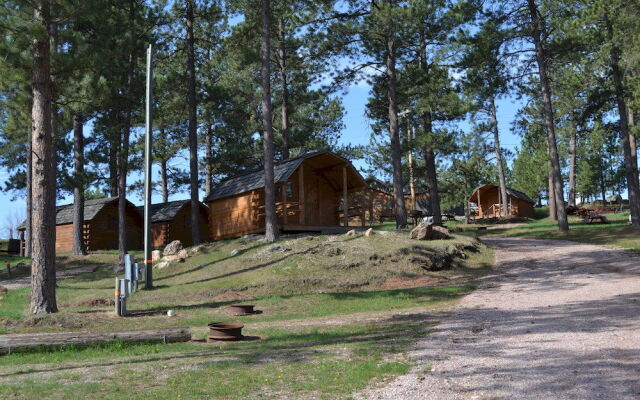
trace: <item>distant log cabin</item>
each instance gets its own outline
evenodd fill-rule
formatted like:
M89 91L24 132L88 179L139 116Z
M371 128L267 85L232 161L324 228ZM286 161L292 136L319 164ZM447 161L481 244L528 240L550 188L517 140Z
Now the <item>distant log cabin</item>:
M385 220L393 220L395 217L395 202L392 188L385 183L373 177L366 178L367 187L363 197L364 201L365 219L368 223L381 222ZM417 211L422 215L430 215L430 209L429 198L426 192L415 192L415 205L409 190L404 190L405 208L410 213ZM358 198L354 196L354 202L358 202Z
M118 197L109 198L89 200L85 201L83 236L85 246L88 251L118 249ZM66 253L72 251L73 237L73 204L56 207L56 253ZM126 205L127 223L127 249L137 250L142 248L143 220L135 205L128 201ZM24 254L24 247L26 224L23 222L18 229L20 234L21 246L21 253Z
M475 189L468 201L469 207L473 202L477 207L477 213L476 217L480 218L503 217L501 195L499 186L494 184L486 184ZM534 217L534 206L535 202L522 192L507 187L508 205L507 216Z
M186 246L193 245L191 226L191 200L181 200L163 203L152 204L151 209L152 235L153 248L162 248L172 241L179 240ZM208 241L209 232L208 225L208 209L203 203L199 203L200 225L201 237L203 241ZM142 215L144 212L144 206L137 207Z
M330 152L313 152L276 164L274 171L274 181L276 185L276 207L279 229L283 231L321 231L329 227L339 226L345 219L343 210L346 208L351 213L352 208L349 203L349 193L361 191L366 187L365 181L349 161ZM237 237L247 234L265 232L264 199L264 174L262 169L223 181L216 185L205 201L209 207L210 239L215 240Z

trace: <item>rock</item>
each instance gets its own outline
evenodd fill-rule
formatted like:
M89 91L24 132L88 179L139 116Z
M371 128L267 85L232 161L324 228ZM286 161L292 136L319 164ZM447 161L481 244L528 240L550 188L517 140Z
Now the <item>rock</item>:
M163 260L155 265L157 269L164 269L169 267L170 265L171 267L171 261L169 260L164 260L163 258Z
M413 229L410 233L410 238L420 240L431 240L432 236L433 228L433 224L425 222L421 222L420 224Z
M281 252L288 251L291 249L287 247L280 244L271 244L267 249L268 251L273 252Z
M191 255L199 254L202 253L206 252L206 246L202 245L200 245L193 247L190 251Z
M177 254L180 259L181 263L189 257L189 254L187 250L185 249L183 249L179 251L178 254Z
M152 253L152 261L155 262L159 261L162 257L162 252L159 250L153 250Z
M183 251L183 245L180 240L175 240L171 242L164 248L163 254L164 256L168 256L178 254L182 249Z
M230 254L231 256L235 256L239 254L239 250L237 249L233 249Z
M328 247L324 252L325 255L330 257L335 256L341 255L343 252L341 248L337 247Z
M365 237L370 237L374 235L374 232L372 228L370 228L366 230L364 234Z
M356 234L356 230L354 229L350 230L344 235L347 236L355 236Z
M449 230L447 228L439 226L433 226L432 228L431 239L435 240L440 239L450 239L451 237Z
M167 312L167 316L169 317L173 317L175 315L173 311L174 310L168 310Z

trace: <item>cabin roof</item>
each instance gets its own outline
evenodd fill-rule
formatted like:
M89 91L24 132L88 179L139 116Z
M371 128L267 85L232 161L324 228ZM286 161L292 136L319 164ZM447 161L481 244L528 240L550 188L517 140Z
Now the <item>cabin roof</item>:
M210 202L215 200L240 194L264 187L264 171L263 169L230 178L219 183L214 187L212 191L203 201ZM278 163L274 167L274 182L275 184L287 181L303 162L309 159L324 155L329 155L338 159L342 160L350 165L349 161L335 154L328 151L319 151L309 153ZM355 173L359 175L354 169Z
M534 201L524 193L514 189L507 187L507 193L508 195L528 202L535 205L535 201ZM486 184L480 186L474 190L471 196L472 199L476 193L481 189L486 188L498 188L499 190L499 186L494 184Z
M151 222L153 223L170 221L173 220L181 209L189 204L191 200L189 198L184 200L180 200L163 203L151 204ZM141 214L145 213L144 212L144 206L139 206L138 209Z
M107 205L118 200L118 197L112 197L108 198L86 200L84 206L84 221L90 221ZM73 204L62 205L56 207L56 225L64 225L73 223L73 211L74 209ZM26 229L26 220L17 228L20 229Z

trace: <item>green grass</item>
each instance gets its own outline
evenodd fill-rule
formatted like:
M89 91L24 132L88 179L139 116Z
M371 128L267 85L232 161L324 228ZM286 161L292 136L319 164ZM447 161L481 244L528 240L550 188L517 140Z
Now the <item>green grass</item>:
M385 321L372 324L325 327L319 326L298 328L249 330L248 335L260 336L260 340L226 344L182 343L163 345L140 345L126 346L118 344L85 349L68 349L47 353L14 354L0 359L0 398L35 398L44 397L54 399L79 398L109 399L122 397L122 393L127 393L127 398L140 399L152 398L157 399L233 399L282 397L293 398L342 398L365 387L372 380L405 373L411 368L404 353L411 342L424 332L424 321L408 320L401 324Z
M605 214L610 224L585 224L580 217L569 217L570 229L568 233L562 233L558 231L557 222L550 218L546 218L534 221L524 226L508 229L502 229L487 231L482 235L505 235L517 237L525 237L547 239L558 239L599 245L620 247L636 251L640 251L640 228L633 227L628 224L628 213L622 213L620 214Z
M242 239L207 244L206 251L163 270L154 270L156 290L136 292L129 300L128 308L137 315L125 318L114 318L111 305L91 306L90 301L112 298L116 255L104 252L86 257L61 256L58 261L67 268L91 264L99 267L93 272L58 282L57 296L60 313L35 317L28 314L29 288L11 292L0 300L0 332L7 333L83 330L98 331L190 326L196 338L204 338L206 324L213 321L239 321L245 324L244 333L261 340L224 344L188 343L135 345L115 344L85 349L66 348L58 351L15 354L0 358L0 398L120 398L124 392L130 398L188 399L301 398L345 398L376 380L406 372L411 367L405 355L407 348L433 321L418 320L432 314L426 312L447 307L473 289L475 280L490 271L494 253L465 235L449 240L426 242L409 240L406 232L392 231L370 237L324 236L292 238L280 241L287 251L270 251L266 243ZM448 257L461 249L467 249L468 258L453 258L450 269L431 271L423 269L423 259ZM228 316L228 305L248 302L264 313L241 318ZM175 317L167 317L165 311L174 309ZM400 310L412 310L398 318Z

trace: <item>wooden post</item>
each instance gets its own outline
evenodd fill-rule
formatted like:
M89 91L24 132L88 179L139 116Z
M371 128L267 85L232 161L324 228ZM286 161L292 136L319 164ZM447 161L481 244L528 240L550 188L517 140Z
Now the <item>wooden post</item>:
M478 197L477 195L478 201L478 217L481 218L483 217L483 212L481 203L481 199L480 195L481 189L478 189Z
M345 164L343 167L343 198L344 220L344 226L347 227L349 226L349 211L348 213L349 208L348 201L347 178L347 169Z
M305 222L305 203L304 180L304 164L301 164L298 171L299 177L299 186L298 190L299 200L299 211L300 209L299 218L299 224L304 226Z
M286 187L287 183L285 180L282 185L282 197L283 217L283 225L287 225L287 213L288 213L286 204L287 200Z

